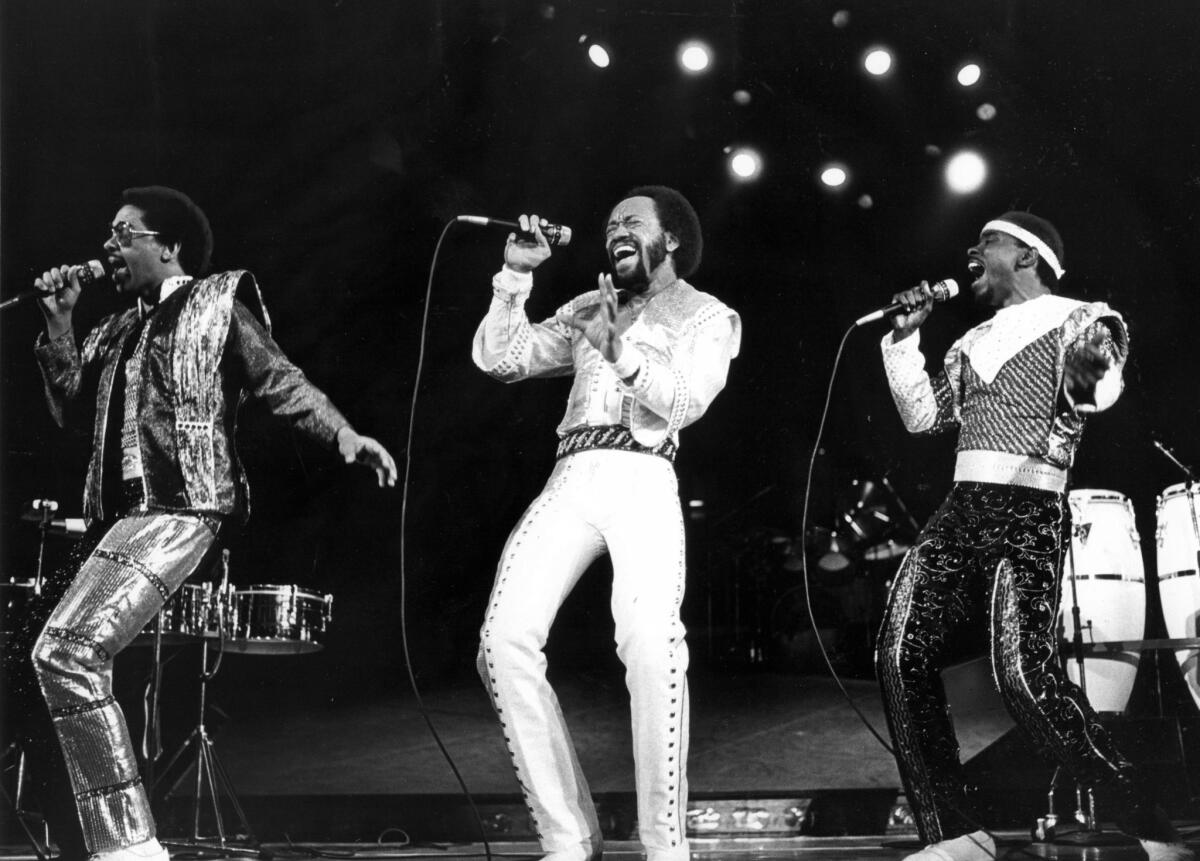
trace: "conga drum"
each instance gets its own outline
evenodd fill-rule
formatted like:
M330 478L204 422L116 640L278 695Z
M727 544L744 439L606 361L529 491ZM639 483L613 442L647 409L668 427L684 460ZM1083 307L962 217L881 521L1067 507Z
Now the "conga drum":
M1073 524L1070 552L1065 556L1061 586L1059 623L1063 641L1070 643L1074 635L1073 606L1078 602L1084 643L1141 640L1146 629L1144 568L1133 507L1128 498L1118 492L1094 489L1072 490L1068 496ZM1129 701L1138 669L1141 650L1085 653L1083 665L1087 698L1098 712L1123 712ZM1068 649L1065 653L1068 677L1077 684L1081 684L1079 665Z
M1160 597L1167 634L1172 639L1198 637L1197 619L1200 614L1200 578L1197 574L1200 537L1200 486L1178 484L1168 487L1157 499L1156 557ZM1175 655L1186 684L1195 702L1200 705L1200 658L1196 650L1176 650Z

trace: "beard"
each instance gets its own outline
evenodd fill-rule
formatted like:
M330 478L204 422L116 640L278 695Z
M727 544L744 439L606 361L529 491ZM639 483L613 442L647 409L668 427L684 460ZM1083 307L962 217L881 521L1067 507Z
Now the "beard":
M645 246L645 254L644 259L640 254L636 266L626 275L622 276L614 271L614 280L618 286L635 294L645 293L649 286L651 273L658 269L667 256L667 251L665 243L665 235L661 234Z

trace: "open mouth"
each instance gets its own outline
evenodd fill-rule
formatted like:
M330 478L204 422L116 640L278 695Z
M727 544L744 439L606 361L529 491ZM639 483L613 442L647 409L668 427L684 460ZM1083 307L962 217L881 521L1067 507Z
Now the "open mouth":
M611 246L609 253L614 263L637 256L637 248L636 244L626 241L620 241Z
M974 258L969 260L967 266L968 272L976 279L983 275L985 271L985 267L982 261Z
M121 280L128 277L129 271L123 258L119 256L109 256L108 259L109 270L114 281Z

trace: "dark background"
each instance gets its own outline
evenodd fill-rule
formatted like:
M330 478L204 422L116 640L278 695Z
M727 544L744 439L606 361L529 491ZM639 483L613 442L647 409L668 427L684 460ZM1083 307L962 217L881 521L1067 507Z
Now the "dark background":
M0 296L26 289L45 267L98 256L122 187L159 182L186 190L212 219L216 269L247 268L259 278L280 344L357 426L403 456L422 333L427 337L411 453L406 582L400 580L402 497L250 407L240 436L254 491L254 517L233 550L236 582L298 584L335 594L333 630L321 655L237 662L247 685L284 684L300 697L349 698L390 694L403 687L400 608L405 594L414 668L430 686L471 674L479 620L505 535L546 478L567 381L501 386L470 364L469 345L500 261L504 232L458 226L445 238L427 309L429 265L441 227L454 215L538 213L574 228L577 239L539 270L530 314L537 317L592 286L603 265L599 226L626 189L648 181L677 186L696 204L706 231L705 259L693 282L735 306L744 321L743 351L708 416L683 434L678 470L684 497L704 500L704 516L690 522L691 586L686 610L696 662L718 667L742 657L762 628L780 627L779 606L799 581L781 555L800 536L804 479L838 342L849 322L922 278L967 277L964 256L986 218L1023 207L1054 220L1066 239L1067 295L1110 302L1127 316L1134 346L1123 399L1089 425L1072 483L1120 491L1133 499L1152 576L1155 495L1182 478L1150 444L1158 437L1186 462L1199 461L1194 220L1200 198L1196 61L1200 16L1184 2L843 2L403 0L13 0L3 3ZM851 335L836 383L811 497L815 524L829 524L854 480L887 476L921 521L950 486L953 439L909 439L896 417L878 358L883 324ZM49 497L77 516L89 439L57 430L45 412L30 346L41 322L37 309L23 305L0 320L0 575L31 577L37 533L18 517L30 498ZM605 580L599 574L582 584L552 645L560 664L613 665ZM950 196L941 178L947 155L967 144L990 160L990 180L976 195ZM965 297L939 310L924 330L931 360L981 315ZM726 146L753 143L767 160L758 183L735 185L724 168ZM674 62L678 42L698 35L716 52L709 74L685 78ZM76 317L81 332L121 305L104 287L83 298ZM896 69L884 80L864 75L859 58L877 41L896 52ZM816 182L821 164L835 158L851 167L849 186L833 193ZM606 71L588 64L580 36L605 39L615 59ZM983 64L983 82L963 90L953 75L966 58ZM983 101L998 109L990 123L975 114ZM738 87L752 94L747 106L730 98Z

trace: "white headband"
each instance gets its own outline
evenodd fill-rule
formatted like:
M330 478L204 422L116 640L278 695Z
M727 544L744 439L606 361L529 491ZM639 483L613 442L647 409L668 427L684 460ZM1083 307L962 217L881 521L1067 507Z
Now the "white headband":
M1060 279L1064 276L1065 272L1057 256L1045 241L1030 231L1009 221L997 219L987 222L984 226L983 231L994 230L1006 233L1018 239L1037 250L1042 257Z

